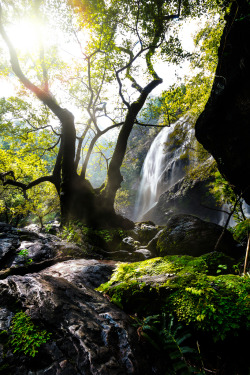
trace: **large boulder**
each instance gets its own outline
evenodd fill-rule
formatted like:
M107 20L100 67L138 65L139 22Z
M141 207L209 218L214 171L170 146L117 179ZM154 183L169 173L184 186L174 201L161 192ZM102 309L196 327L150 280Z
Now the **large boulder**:
M250 42L249 34L250 26L250 3L246 0L240 0L236 2L232 2L231 10L222 36L218 54L218 64L210 97L203 112L198 119L196 125L196 136L199 142L213 155L217 162L220 171L232 185L238 193L242 194L247 203L250 204L250 187L249 183L250 163L249 141L250 137Z
M152 220L159 225L166 225L170 217L177 214L191 214L197 216L202 219L210 221L215 223L219 223L221 218L221 213L215 209L219 208L213 196L209 192L209 184L212 180L209 178L201 179L203 178L191 179L187 176L178 181L160 196L156 205L144 215L145 220Z
M154 358L151 362L146 346L141 344L138 340L136 329L131 326L131 322L128 316L99 293L84 284L79 284L79 276L77 281L78 287L58 275L58 271L52 270L46 274L30 274L23 276L12 276L0 282L0 367L4 374L21 375L64 375L68 374L77 375L87 374L92 375L138 375L143 374L148 375L153 374ZM11 346L10 339L14 335L11 325L12 318L19 312L24 313L32 319L32 323L37 327L30 331L27 325L27 341L23 343L21 338L17 335L15 344ZM34 358L29 356L34 340L40 340L40 335L36 338L36 330L45 330L52 335L50 340L36 348L38 352ZM25 327L20 327L19 332L20 334ZM28 354L23 351L28 348ZM156 370L156 374L162 374ZM19 351L15 352L18 347Z
M107 260L83 259L78 259L74 260L70 260L61 262L46 268L39 273L45 275L53 275L54 277L63 278L77 286L81 288L83 285L92 288L97 288L100 284L108 281L112 274L116 266L116 262L111 260Z
M235 260L219 252L213 252L200 257L182 256L172 255L129 264L124 263L120 264L108 283L102 285L98 288L127 311L140 317L144 317L144 331L154 343L158 343L163 352L162 360L165 361L165 371L161 373L165 375L173 363L168 357L173 346L167 345L173 339L179 344L171 358L179 359L178 363L182 374L200 373L201 364L206 373L214 373L232 375L246 375L250 373L250 364L247 345L250 329L249 321L250 313L249 295L250 291L250 279L242 276L233 274ZM186 354L188 352L188 363L192 362L189 349L193 344L193 351L200 349L196 356L199 360L197 368L194 361L192 370L183 368ZM162 331L157 335L159 327L163 327ZM166 340L159 340L162 336ZM173 370L173 374L180 373ZM185 351L181 352L182 345ZM159 322L154 324L155 319ZM188 333L192 334L191 338Z
M170 218L165 228L158 235L156 246L156 254L161 256L168 255L184 255L199 256L213 251L218 240L223 230L223 227L213 223L206 222L194 216L181 214L179 215L175 215ZM237 244L229 231L225 231L221 241L217 250L231 256L238 257L242 255L237 252Z
M64 241L57 237L46 233L39 233L36 227L24 228L17 229L10 225L5 223L0 223L0 273L5 272L6 269L13 270L28 267L33 271L38 270L37 265L41 263L41 267L45 267L46 261L48 266L53 260L57 262L66 258L70 257L79 258L87 254L87 249L84 247L80 247L75 244Z

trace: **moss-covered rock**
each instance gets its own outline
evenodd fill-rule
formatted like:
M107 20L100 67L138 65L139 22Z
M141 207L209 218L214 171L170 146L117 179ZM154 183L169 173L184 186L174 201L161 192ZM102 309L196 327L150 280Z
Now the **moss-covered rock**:
M111 300L130 313L137 313L142 316L165 312L173 314L181 323L191 326L196 332L204 332L212 336L215 340L222 339L229 335L236 335L242 330L250 330L250 278L226 273L232 271L233 260L221 254L213 253L196 258L189 256L170 256L156 258L140 262L129 264L124 263L119 265L109 282L100 286L98 290L110 296Z
M141 243L141 245L146 245L156 236L160 229L159 227L154 225L155 224L150 221L146 222L136 223L134 230L129 232L131 236L132 237Z
M197 217L190 215L181 214L179 215L175 215L170 218L166 226L159 235L156 247L156 253L158 256L173 255L184 255L199 256L207 253L213 251L218 240L222 232L223 228L216 224L207 222L202 220ZM230 232L226 230L217 250L231 256L237 257L241 256L237 250L237 244L234 240Z

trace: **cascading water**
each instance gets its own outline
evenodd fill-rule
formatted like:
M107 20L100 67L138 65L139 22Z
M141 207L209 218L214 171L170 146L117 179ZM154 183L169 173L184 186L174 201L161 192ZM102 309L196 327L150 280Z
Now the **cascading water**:
M135 205L133 220L136 221L151 220L160 224L164 223L170 212L184 213L197 215L205 220L209 220L224 226L228 217L226 212L230 212L229 206L225 204L221 208L222 212L213 211L213 207L218 208L215 201L211 200L208 189L203 191L200 187L198 191L193 193L193 197L187 194L184 205L176 207L176 203L167 204L163 204L165 197L163 193L169 193L175 195L176 191L175 189L179 189L179 185L174 185L185 176L186 172L185 168L190 162L189 157L184 157L189 145L194 146L194 141L193 130L187 117L183 117L174 124L161 130L151 145L144 162L141 173L141 178ZM244 202L242 207L246 217L250 219L250 207ZM206 209L206 201L203 207L204 195L208 196L208 202L207 206L212 208L212 210ZM228 226L234 227L236 223L232 217ZM157 210L152 208L158 204ZM177 137L182 133L181 140Z
M184 165L186 165L185 161L180 159L181 154L183 154L186 148L187 143L190 139L192 130L190 125L186 118L181 118L174 124L172 126L163 128L154 140L149 150L144 162L141 173L141 179L135 206L134 219L138 221L142 220L145 214L156 205L161 194L166 191L185 175ZM168 147L166 144L176 128L176 126L182 124L183 130L187 135L184 143L176 146L171 143Z

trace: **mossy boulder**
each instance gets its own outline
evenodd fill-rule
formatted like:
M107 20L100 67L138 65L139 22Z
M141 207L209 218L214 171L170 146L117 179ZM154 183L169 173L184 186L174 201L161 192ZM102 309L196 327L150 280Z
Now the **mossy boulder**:
M166 226L159 235L156 246L156 255L160 256L171 255L183 255L200 256L214 250L216 244L224 228L216 224L207 222L202 220L197 217L190 215L181 214L179 215L175 215L170 218ZM228 255L236 257L236 258L241 256L238 250L237 254L237 243L230 232L226 230L217 250L222 252Z
M182 256L172 256L160 257L140 262L128 264L124 263L119 265L110 280L105 284L103 284L97 289L110 297L112 301L131 314L137 314L141 316L162 313L172 314L182 323L191 327L198 332L206 333L216 340L223 339L228 336L238 335L241 330L246 332L250 330L250 278L233 274L233 259L219 253L210 253L200 257Z
M154 225L155 224L150 221L146 222L136 223L136 225L133 231L130 232L131 237L135 238L135 239L141 243L141 245L146 245L156 236L160 229L159 227Z

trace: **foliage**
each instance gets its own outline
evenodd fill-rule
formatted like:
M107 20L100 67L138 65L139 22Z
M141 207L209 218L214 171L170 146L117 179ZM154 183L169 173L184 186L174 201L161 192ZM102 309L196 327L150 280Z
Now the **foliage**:
M29 257L29 250L25 248L21 249L18 253L18 256L21 257L21 258L23 261L25 265L27 265L31 264L33 260Z
M167 316L163 313L146 317L141 320L136 317L133 317L136 322L137 331L140 337L145 339L151 343L151 344L156 350L161 352L166 364L167 370L165 375L183 375L193 373L202 374L190 365L190 360L197 356L196 350L185 343L191 338L191 333L184 329L183 326L176 322L172 315Z
M237 224L233 229L233 234L235 239L240 242L243 242L249 237L250 233L250 220L248 217L247 219L242 221L238 223Z
M40 330L39 327L34 325L30 317L23 312L19 312L12 318L11 325L11 332L10 345L14 348L14 352L24 352L24 354L29 356L34 357L38 351L41 345L45 343L50 339L51 333L49 333L45 330Z
M85 225L78 221L72 221L66 226L64 226L60 234L61 238L66 240L69 242L73 242L79 245L84 244L86 241L91 243L102 244L105 248L105 246L111 246L114 241L120 240L126 236L125 232L121 229L94 229Z
M250 288L249 278L226 273L233 271L229 261L215 253L195 258L187 256L167 256L163 258L156 258L141 262L129 264L124 263L119 265L109 282L100 286L98 290L110 296L112 301L131 313L136 311L142 315L146 312L155 314L160 312L171 313L183 324L192 326L196 330L210 333L215 340L222 340L228 336L235 335L242 329L250 330L250 306L249 302ZM151 282L147 280L146 276L154 276ZM218 275L217 271L221 271L218 277L213 275ZM157 282L157 275L161 276ZM152 298L155 298L152 306Z
M81 243L82 239L82 235L88 234L87 233L87 228L80 223L72 222L65 226L63 227L61 232L60 235L61 238L68 241L69 242L73 242L77 244Z
M38 177L44 176L57 187L54 192L65 199L60 199L62 214L67 216L63 207L66 196L70 189L65 189L66 184L60 182L61 176L70 182L74 168L77 176L83 181L92 174L97 174L89 169L91 161L90 155L96 152L98 161L102 160L98 174L105 178L105 172L108 168L108 176L102 189L103 196L108 197L113 206L114 197L119 186L115 179L120 180L120 169L126 149L127 138L144 105L146 98L155 87L162 82L156 71L155 64L160 55L165 61L180 62L188 55L182 48L178 33L180 25L175 19L201 16L209 10L224 8L224 1L208 0L191 2L159 1L150 0L146 2L134 0L104 1L73 1L69 2L65 0L59 3L49 1L39 2L33 5L21 0L18 4L4 2L1 14L1 34L12 56L11 63L14 72L25 87L18 87L18 97L4 104L5 112L2 121L12 134L11 146L21 137L25 147L25 165L36 164L28 157L27 150L31 144L42 145L35 152L42 161L38 168L40 174L30 173L28 179L14 170L16 180L7 182L11 185L20 187L19 181L24 181L23 191L29 190L33 185L31 181L41 182ZM35 21L36 27L29 25L37 41L32 48L20 47L13 47L6 36L12 33L9 25L27 18ZM103 149L104 142L99 140L106 132L120 126L127 131L122 131L114 152L110 157L110 151L114 146L114 142L108 146L108 150ZM71 103L71 108L76 107L77 121L69 126L63 120L65 113L64 101ZM79 58L74 51L70 60L62 51L69 49L72 45L78 48ZM43 105L37 108L32 102L29 91L37 96ZM21 149L11 158L18 166L22 160ZM72 153L65 153L62 159L59 150L63 153L67 143ZM3 172L10 171L11 166L6 165ZM42 226L42 217L46 214L38 212ZM46 157L50 152L54 153L54 158ZM4 69L2 75L6 78L8 72ZM101 187L101 181L96 177L96 182ZM63 176L66 169L70 176ZM64 169L64 163L72 167ZM116 91L120 95L109 95ZM124 13L128 17L124 23ZM107 122L101 123L105 116ZM7 160L12 157L8 153ZM59 119L62 126L58 126ZM113 167L117 172L111 171Z
M212 182L210 183L210 187L209 191L214 197L219 205L228 207L228 214L232 213L235 221L238 223L244 222L246 219L243 206L244 202L242 197L240 195L236 194L229 182L226 180L224 178L216 168L211 175L214 177ZM247 226L247 220L245 224L240 225L239 230L245 226ZM236 239L240 239L239 238L236 233ZM236 231L237 233L237 228Z
M47 124L48 119L48 111L44 108L36 108L36 106L28 101L14 97L0 99L0 126L2 137L0 153L0 174L11 170L17 181L21 181L27 183L46 174L52 168L55 156L55 150L46 151L55 140L55 134L51 133ZM4 185L0 186L0 214L5 216L6 221L13 222L17 217L22 218L29 215L37 217L42 227L44 218L52 212L57 212L59 208L59 203L57 195L53 185L49 183L44 183L25 192L20 187Z

